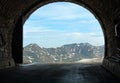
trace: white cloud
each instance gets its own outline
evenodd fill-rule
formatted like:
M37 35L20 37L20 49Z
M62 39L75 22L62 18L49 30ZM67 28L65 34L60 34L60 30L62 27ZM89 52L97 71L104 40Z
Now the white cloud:
M75 41L80 42L86 42L90 43L94 45L103 45L104 43L104 39L103 35L99 32L95 32L85 33L74 32L72 33L66 33L65 36L68 37L69 37Z
M91 19L93 20L81 20L77 22L83 24L90 24L99 22L95 19Z
M89 33L90 32L86 33L81 32L83 33L78 32L74 32L72 33L66 33L65 36L73 37L73 38L77 39L81 38L94 37L99 37L104 36L99 32L91 32Z
M32 14L35 18L36 17L37 20L39 18L37 17L44 18L51 20L64 20L77 19L84 18L88 18L92 16L93 18L93 15L86 9L76 4L70 3L62 3L64 4L58 3L51 3L53 4L49 4L42 7Z
M34 37L37 38L38 37L39 38L41 36L49 36L54 34L54 36L59 33L65 32L63 31L52 29L48 29L45 27L25 27L23 31L24 38L30 38Z
M75 39L79 39L83 37L83 34L82 34L78 32L74 32L72 33L66 33L65 35L66 37L70 37Z
M29 33L40 32L42 30L35 28L33 29L24 29L24 33Z

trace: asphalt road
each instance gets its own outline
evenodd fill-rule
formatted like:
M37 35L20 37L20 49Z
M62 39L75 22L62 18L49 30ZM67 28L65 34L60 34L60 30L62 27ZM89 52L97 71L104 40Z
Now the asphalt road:
M15 68L6 69L4 70L0 70L0 83L120 83L120 80L116 77L106 70L99 64L34 64L30 65L25 65Z

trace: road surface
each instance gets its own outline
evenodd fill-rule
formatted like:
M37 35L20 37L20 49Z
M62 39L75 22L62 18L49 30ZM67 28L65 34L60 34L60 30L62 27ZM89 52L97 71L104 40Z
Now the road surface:
M100 64L33 64L29 65L25 65L15 68L6 69L4 70L0 70L0 83L120 83L120 80L116 77L103 68Z

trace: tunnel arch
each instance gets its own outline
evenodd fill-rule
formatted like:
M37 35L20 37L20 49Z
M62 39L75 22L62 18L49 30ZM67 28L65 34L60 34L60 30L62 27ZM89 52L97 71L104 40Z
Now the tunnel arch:
M32 13L41 7L48 4L56 2L67 2L74 3L83 7L89 11L93 14L100 24L103 32L105 45L105 51L104 55L106 58L107 54L107 48L106 50L107 45L106 32L105 33L104 22L103 23L102 19L92 7L86 3L85 2L72 0L73 1L69 0L59 0L55 1L57 0L52 0L42 1L42 2L38 0L38 1L32 3L31 1L31 5L28 5L24 11L21 15L21 17L20 15L17 21L16 20L16 25L14 29L12 43L12 55L14 56L12 56L14 59L16 63L21 63L23 62L22 58L23 59L22 53L23 47L22 49L23 40L23 36L22 38L23 34L23 26L25 22L30 16ZM13 47L18 47L19 45L19 49ZM16 55L19 53L19 54L17 57ZM19 40L19 43L18 41L16 40ZM21 47L21 51L20 49ZM16 42L17 41L17 44Z
M119 19L120 13L120 0L80 0L1 0L0 3L0 11L1 9L0 18L0 29L1 37L2 39L2 36L5 41L5 45L3 45L3 47L0 47L0 69L15 67L15 64L21 64L22 62L22 31L24 22L29 16L29 14L36 10L38 8L46 4L53 2L72 2L77 4L81 4L81 6L88 8L96 17L101 24L104 35L105 41L105 57L103 60L102 66L106 69L113 73L115 75L119 77L120 77L120 39L119 35L120 35L119 29L120 17ZM3 43L3 41L0 41L0 43ZM4 48L5 51L3 51L3 48Z

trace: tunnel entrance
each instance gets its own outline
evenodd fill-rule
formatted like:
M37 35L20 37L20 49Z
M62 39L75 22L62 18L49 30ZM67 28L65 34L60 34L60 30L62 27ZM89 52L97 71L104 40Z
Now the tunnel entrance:
M102 60L104 56L104 37L101 28L100 24L94 16L94 15L84 8L76 4L68 2L55 2L53 3L48 4L44 6L43 6L34 12L30 17L25 23L23 29L23 55L23 63L27 64L32 63L38 62L39 63L71 63L90 62L102 62Z
M31 0L19 1L15 0L12 1L6 0L2 0L1 3L1 17L0 15L1 27L0 31L1 33L1 41L2 45L5 39L5 44L4 46L0 48L1 56L0 68L5 69L3 68L15 67L15 64L21 64L23 59L23 54L22 56L23 48L22 44L23 42L22 33L23 25L24 23L27 19L34 11L40 7L52 2L61 1L66 1L76 3L82 6L91 11L98 20L100 23L102 27L105 39L105 58L104 58L102 66L106 69L111 72L115 75L119 77L120 68L119 61L120 63L119 56L120 52L119 47L119 20L116 19L120 16L119 10L120 10L119 4L120 6L120 1L118 0L97 0L99 1L93 0ZM11 72L8 68L8 74L6 70L4 71L6 72L1 71L1 78L2 76L1 82L4 83L15 82L13 83L20 82L21 82L21 77L23 77L22 81L33 82L48 83L49 81L52 83L56 83L56 79L58 83L64 83L69 82L73 83L73 79L75 83L76 82L90 83L88 82L94 83L98 82L103 83L109 82L113 83L118 80L112 78L115 77L109 73L106 72L106 75L105 71L99 72L98 71L102 70L100 66L97 70L95 70L96 66L91 66L94 68L86 67L85 65L83 69L83 65L79 64L80 67L71 65L73 67L68 66L67 68L64 63L64 66L62 65L57 66L53 68L46 66L47 67L39 65L39 69L38 66L34 65L30 67L25 67L24 69L20 67L20 69L18 68L18 73L14 74L12 74L16 72L15 71ZM67 78L71 81L60 80L64 78ZM37 70L41 72L36 72L36 74L33 72ZM35 77L34 79L28 79L31 77ZM68 71L65 73L61 72L63 71ZM53 70L55 69L61 69L59 70ZM89 73L83 73L83 71ZM6 80L6 77L10 79ZM36 79L36 77L40 77L40 78ZM86 78L90 78L88 79L86 81ZM14 5L13 6L13 1L14 1ZM116 23L115 19L116 20L118 21ZM4 48L6 49L4 51L3 47ZM26 72L27 69L28 75ZM49 77L53 77L54 78L49 78ZM51 71L47 70L51 69ZM94 70L96 71L98 72L94 72ZM39 75L43 75L41 77ZM44 79L48 77L48 79ZM23 73L21 73L22 70ZM80 79L83 78L85 79ZM118 83L120 82L119 80Z

